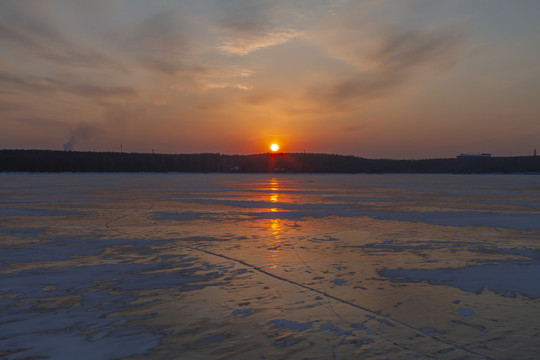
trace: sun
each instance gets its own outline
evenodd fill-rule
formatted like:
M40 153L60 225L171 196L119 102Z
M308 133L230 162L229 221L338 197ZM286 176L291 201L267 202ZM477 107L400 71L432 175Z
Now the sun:
M279 147L278 145L274 143L275 144L273 144L270 146L271 150L275 152L276 151L280 148Z

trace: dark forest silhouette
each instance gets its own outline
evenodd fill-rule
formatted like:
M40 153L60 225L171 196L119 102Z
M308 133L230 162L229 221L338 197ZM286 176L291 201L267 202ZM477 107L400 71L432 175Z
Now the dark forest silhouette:
M261 154L251 155L228 155L212 153L190 154L164 154L60 151L37 150L0 150L0 171L7 172L226 172L262 173L281 172L310 173L457 173L465 174L480 173L540 173L540 156L474 158L457 158L410 160L369 159L353 156L328 154L298 153Z

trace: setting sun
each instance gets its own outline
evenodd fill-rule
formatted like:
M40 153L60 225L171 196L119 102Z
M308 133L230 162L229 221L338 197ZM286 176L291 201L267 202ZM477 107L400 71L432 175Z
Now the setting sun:
M270 148L271 148L271 150L275 152L276 151L280 148L279 147L277 144L272 144Z

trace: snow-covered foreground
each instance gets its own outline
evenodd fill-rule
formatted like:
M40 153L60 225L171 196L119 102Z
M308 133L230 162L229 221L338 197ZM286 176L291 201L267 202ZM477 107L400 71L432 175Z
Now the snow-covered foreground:
M540 176L354 175L69 174L0 174L0 359L221 359L412 359L421 357L443 359L534 359L540 351Z

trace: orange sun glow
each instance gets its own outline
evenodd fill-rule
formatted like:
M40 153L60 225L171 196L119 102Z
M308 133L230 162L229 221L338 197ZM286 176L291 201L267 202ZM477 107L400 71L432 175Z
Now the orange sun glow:
M274 143L275 144L272 144L270 148L271 148L271 150L275 152L276 151L280 148L279 147L278 145Z

